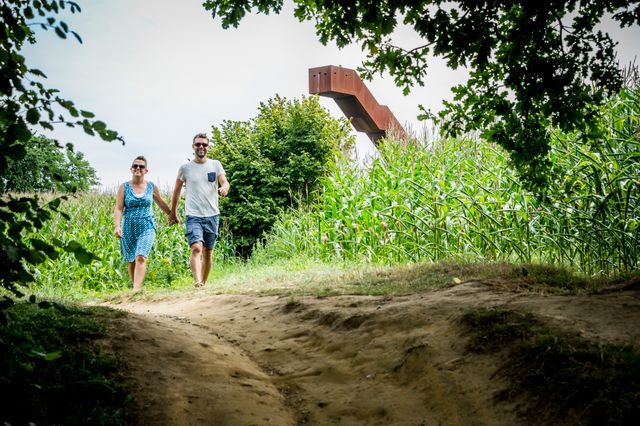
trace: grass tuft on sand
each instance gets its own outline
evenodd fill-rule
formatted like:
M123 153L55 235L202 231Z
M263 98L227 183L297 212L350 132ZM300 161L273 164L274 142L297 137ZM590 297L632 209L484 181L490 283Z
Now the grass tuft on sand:
M497 399L518 401L524 407L522 414L540 424L622 425L633 424L640 416L640 350L636 347L599 343L558 331L546 325L532 314L496 308L471 310L461 317L461 323L465 328L468 339L467 348L471 353L486 354L504 351L506 360L496 371L510 382L508 387L496 395Z

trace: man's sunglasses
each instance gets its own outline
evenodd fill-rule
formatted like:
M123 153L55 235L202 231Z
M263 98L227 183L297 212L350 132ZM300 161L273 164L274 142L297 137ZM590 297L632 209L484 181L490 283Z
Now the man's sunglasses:
M194 143L194 146L198 148L203 147L208 147L208 144L206 143Z
M134 169L139 169L143 170L147 168L146 167L145 165L137 164L132 164L131 168Z

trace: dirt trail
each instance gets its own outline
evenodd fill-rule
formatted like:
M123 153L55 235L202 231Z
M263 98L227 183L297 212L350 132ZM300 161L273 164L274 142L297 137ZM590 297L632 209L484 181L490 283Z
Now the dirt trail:
M468 308L498 306L529 311L548 321L586 337L613 342L640 343L640 292L628 291L592 296L555 296L508 291L485 283L469 282L445 290L391 298L354 296L281 298L238 295L207 295L206 291L154 302L128 301L114 306L132 313L117 319L104 345L128 359L127 379L133 384L135 407L132 423L150 425L504 425L531 424L531 419L518 418L516 406L497 402L493 395L506 386L495 374L501 362L493 355L471 355L465 352L465 340L457 320Z

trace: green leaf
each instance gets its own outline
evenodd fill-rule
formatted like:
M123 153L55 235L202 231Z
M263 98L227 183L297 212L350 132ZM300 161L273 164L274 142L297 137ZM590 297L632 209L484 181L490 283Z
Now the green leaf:
M97 131L102 131L106 130L106 125L104 122L100 121L95 121L92 127Z
M83 44L83 40L82 39L78 33L74 31L70 31L71 33L76 39L80 44Z
M73 240L69 242L64 249L68 252L74 252L80 249L82 249L82 245L78 242L74 240Z
M70 7L72 13L79 12L81 12L81 8L80 7L76 2L72 1L68 1L67 3Z
M51 201L48 203L50 207L51 208L55 210L56 209L60 206L62 199L60 198L55 198L55 199Z
M0 312L1 312L15 305L15 303L12 299L5 295L0 301Z
M91 253L83 249L80 249L73 252L77 260L82 264L90 264L94 259L99 260L99 258Z
M52 302L52 306L59 311L67 314L71 312L71 310L70 310L63 305L59 303L55 302Z
M41 70L37 69L30 69L28 72L33 75L45 78L47 78L47 77Z
M55 27L55 32L60 38L65 39L67 38L67 36L65 32L60 29L60 27Z
M13 33L16 39L21 43L26 37L28 29L25 27L21 25L17 25L13 27Z
M40 118L40 114L38 110L34 108L32 108L27 111L26 116L27 121L31 124L37 124Z
M46 361L52 361L57 359L61 357L62 356L62 352L58 350L59 351L55 351L46 353L40 351L34 350L32 350L31 353L42 359Z
M45 242L41 240L37 239L31 239L31 243L33 247L39 250L45 251L54 249L52 248L54 247Z
M44 357L44 360L48 361L52 361L62 357L62 352L60 351L53 351L55 352L51 352L47 353Z
M15 125L14 132L15 130L14 136L16 142L25 142L29 141L32 137L32 133L27 126L21 119Z
M52 303L51 303L47 301L42 301L38 303L38 307L42 309L47 309L53 306Z
M37 250L30 250L25 254L24 258L27 262L32 264L33 265L37 265L45 261L46 257L41 251Z
M16 144L12 146L11 146L4 151L6 158L17 161L22 160L26 155L26 151L27 153L25 146L21 144Z

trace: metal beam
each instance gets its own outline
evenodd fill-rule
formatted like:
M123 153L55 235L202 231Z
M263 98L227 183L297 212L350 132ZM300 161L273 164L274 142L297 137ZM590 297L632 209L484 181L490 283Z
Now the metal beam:
M404 130L391 111L386 105L380 105L354 70L337 66L330 65L309 69L309 93L327 97L333 98L339 107L357 131L366 133L374 144L392 128L404 136Z

